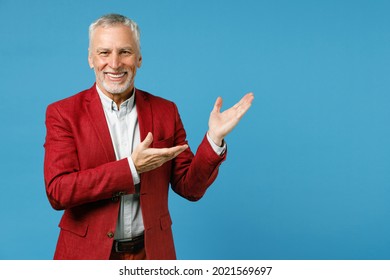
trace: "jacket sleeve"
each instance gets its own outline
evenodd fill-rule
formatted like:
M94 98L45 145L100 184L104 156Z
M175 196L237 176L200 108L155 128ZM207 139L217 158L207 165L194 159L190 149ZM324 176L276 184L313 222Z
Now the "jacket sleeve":
M205 193L208 187L213 183L217 176L219 167L226 158L227 154L226 150L221 156L216 153L211 146L207 138L206 134L194 155L189 148L179 155L173 160L173 164L171 181L172 189L180 195L191 201L199 200ZM174 106L176 112L175 137L175 141L174 145L178 145L187 144L185 131L176 106Z
M71 120L62 116L59 109L54 105L50 105L47 110L46 115L46 138L44 146L45 150L44 165L44 176L47 196L53 208L59 210L70 208L84 204L94 202L119 196L126 193L134 193L135 190L129 165L127 159L109 162L102 162L88 168L81 168L79 155L76 141L78 136L72 124ZM91 153L95 152L90 146Z

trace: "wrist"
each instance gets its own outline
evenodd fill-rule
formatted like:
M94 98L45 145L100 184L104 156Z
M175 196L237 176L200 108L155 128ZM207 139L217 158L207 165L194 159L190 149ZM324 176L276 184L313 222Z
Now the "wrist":
M222 147L223 143L223 138L219 137L214 134L209 130L207 133L210 138L217 146Z

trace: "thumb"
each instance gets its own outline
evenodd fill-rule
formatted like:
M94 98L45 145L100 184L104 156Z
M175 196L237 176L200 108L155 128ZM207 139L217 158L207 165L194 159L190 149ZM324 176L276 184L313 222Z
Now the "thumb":
M151 132L149 132L143 141L140 143L145 149L149 147L153 141L153 136Z
M220 97L219 96L216 100L215 104L214 105L213 111L216 112L220 112L220 110L222 106L222 98Z

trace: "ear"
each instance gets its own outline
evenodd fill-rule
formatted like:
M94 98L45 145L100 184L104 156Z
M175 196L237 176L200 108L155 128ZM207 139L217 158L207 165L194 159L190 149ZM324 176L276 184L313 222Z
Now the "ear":
M94 68L92 56L89 49L88 50L88 62L91 69L93 69Z
M139 55L138 62L137 63L137 67L140 68L142 64L142 55Z

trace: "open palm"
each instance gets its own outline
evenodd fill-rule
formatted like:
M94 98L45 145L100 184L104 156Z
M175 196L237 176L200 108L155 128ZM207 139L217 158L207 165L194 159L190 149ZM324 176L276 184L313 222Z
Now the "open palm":
M248 93L237 103L232 107L222 112L221 113L222 102L222 98L218 97L216 101L213 109L210 115L209 122L209 129L208 133L211 138L217 145L221 146L224 138L230 133L250 107L254 98L253 93Z

